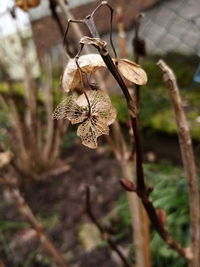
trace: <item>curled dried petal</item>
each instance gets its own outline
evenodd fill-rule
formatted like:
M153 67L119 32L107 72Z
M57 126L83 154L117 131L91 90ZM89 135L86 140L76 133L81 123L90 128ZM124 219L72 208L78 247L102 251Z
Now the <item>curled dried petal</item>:
M80 107L76 102L76 96L74 95L70 95L61 102L56 108L53 114L53 118L56 119L66 119L70 120L72 124L80 123L84 121L87 118L88 114L87 108Z
M146 73L140 66L133 62L127 59L117 59L116 62L117 67L120 73L128 80L134 83L139 85L143 85L147 83L147 75Z
M83 145L92 148L97 148L97 138L104 134L109 135L109 130L108 126L115 121L116 115L116 110L113 106L107 93L101 90L89 90L77 98L77 95L74 93L69 94L67 98L65 99L59 104L54 112L53 117L57 119L61 119L62 118L70 120L72 124L81 123L77 130L77 135L80 136ZM85 93L88 97L86 99Z
M62 86L64 90L68 92L74 90L78 85L81 81L81 76L80 71L77 66L76 64L76 60L74 59L70 59L65 69L62 79ZM88 54L81 56L78 60L78 62L79 66L83 72L90 75L92 74L98 69L102 67L106 67L104 62L99 54Z
M93 115L97 115L108 125L112 124L115 121L117 112L116 111L116 110L112 105L111 101L108 94L105 91L101 90L95 90L93 91L91 90L86 92L90 103L91 108L91 112ZM87 105L87 101L84 95L81 95L77 100L77 104L81 106L83 106Z
M109 134L109 128L99 117L93 116L87 120L80 125L77 130L77 135L81 138L82 144L88 147L93 149L97 148L97 138L102 135L104 134L107 135Z

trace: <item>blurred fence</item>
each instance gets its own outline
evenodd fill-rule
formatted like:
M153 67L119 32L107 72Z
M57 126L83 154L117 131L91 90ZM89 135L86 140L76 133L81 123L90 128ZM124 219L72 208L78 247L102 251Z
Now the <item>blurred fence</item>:
M158 1L156 5L152 8L144 12L145 15L141 22L141 28L140 33L141 37L146 40L147 48L150 53L161 53L171 51L171 50L189 54L194 53L199 55L200 49L200 4L199 0L170 0L166 1Z

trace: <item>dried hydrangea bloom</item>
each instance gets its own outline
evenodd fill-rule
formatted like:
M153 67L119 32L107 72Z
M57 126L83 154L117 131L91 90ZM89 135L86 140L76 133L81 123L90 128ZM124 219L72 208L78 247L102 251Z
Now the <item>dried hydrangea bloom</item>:
M80 136L83 145L93 149L97 147L97 138L103 134L108 135L109 133L109 125L113 123L116 117L116 110L113 106L107 93L101 90L91 90L86 92L88 100L86 98L84 94L78 97L73 93L60 103L53 114L54 118L59 119L63 118L70 120L72 124L81 123L77 130L77 135Z
M80 69L78 69L75 58L69 60L69 61L64 71L62 78L62 86L65 91L68 92L73 90L80 84L81 80L81 75L80 70L89 75L91 75L97 70L102 67L106 67L106 66L103 60L99 54L89 54L79 57L78 62ZM136 84L143 85L147 83L147 76L145 72L140 66L133 62L127 59L113 59L116 65L119 72L128 80Z
M73 90L78 86L81 81L81 76L80 71L77 66L75 59L73 58L74 59L70 59L64 71L62 79L62 86L65 91L68 92ZM88 54L79 57L78 62L79 66L83 72L90 75L92 74L98 69L102 67L106 67L104 62L99 54Z
M116 59L118 60L114 60L115 64L116 64L117 68L122 75L128 80L134 83L139 85L143 85L147 83L147 75L146 73L140 66L133 62L127 59Z

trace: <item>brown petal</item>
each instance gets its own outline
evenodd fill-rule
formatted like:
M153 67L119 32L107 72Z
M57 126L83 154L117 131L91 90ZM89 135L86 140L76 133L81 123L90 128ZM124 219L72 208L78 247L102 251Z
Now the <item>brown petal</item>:
M74 95L70 95L61 102L56 108L53 114L53 118L56 119L66 119L70 120L72 124L80 123L84 121L87 117L87 111L85 110L76 103L76 96Z
M125 59L118 59L117 61L116 59L116 64L119 71L126 79L134 83L139 85L143 85L147 83L147 77L146 73L140 66L133 62L129 60Z
M78 85L81 81L80 71L77 66L76 63L75 59L70 59L65 69L62 79L62 86L64 90L68 92L74 90ZM82 56L78 59L78 63L81 70L87 74L91 74L95 72L98 69L102 67L106 67L104 62L99 54L88 54Z
M100 90L91 90L85 91L89 100L91 108L91 113L94 115L96 115L101 118L101 119L106 125L110 125L111 124L115 121L117 113L116 109L113 106L109 97L108 93L104 91L99 89ZM84 95L80 95L76 102L77 102L78 105L84 107L88 105L87 102L86 98Z
M103 122L102 122L100 118L92 116L92 117L87 120L80 125L77 130L77 137L78 135L81 139L82 144L88 147L93 149L97 148L97 138L102 135L108 135L109 133L109 129L107 125Z

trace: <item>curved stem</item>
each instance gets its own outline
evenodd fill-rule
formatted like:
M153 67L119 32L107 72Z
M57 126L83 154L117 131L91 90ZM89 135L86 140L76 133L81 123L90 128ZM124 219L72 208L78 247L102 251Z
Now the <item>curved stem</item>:
M95 216L93 212L91 206L90 193L90 189L87 185L86 190L86 209L87 213L92 221L96 226L99 230L103 237L108 243L112 250L114 250L117 254L123 263L125 267L129 267L132 265L130 265L125 257L114 242L112 240L109 236L109 235L98 221Z
M66 30L64 34L63 43L63 47L64 47L67 54L67 55L71 57L72 56L70 51L69 50L68 46L67 37L69 30L70 24L73 23L84 23L84 21L82 20L75 20L69 19L68 22Z
M83 92L86 98L88 104L89 110L89 118L91 115L91 107L89 99L85 91Z

